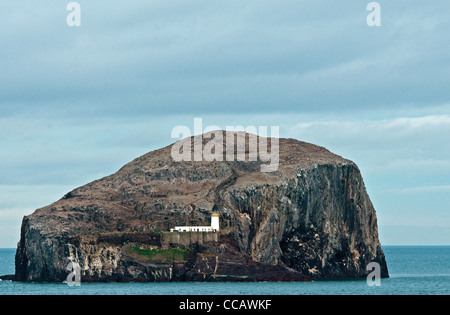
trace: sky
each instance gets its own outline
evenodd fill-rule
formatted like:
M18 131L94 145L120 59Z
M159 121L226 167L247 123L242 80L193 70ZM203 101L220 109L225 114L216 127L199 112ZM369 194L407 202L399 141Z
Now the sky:
M116 172L120 167L141 155L172 143L171 132L175 126L184 125L193 129L194 117L202 117L204 126L280 126L280 136L294 138L323 146L337 154L354 161L360 168L369 194L377 212L381 245L450 245L450 2L446 0L420 1L378 1L381 8L381 26L368 27L367 1L233 0L182 0L78 1L81 8L81 26L69 27L66 22L68 1L0 1L0 247L15 248L20 236L20 224L24 216L59 199L74 188Z

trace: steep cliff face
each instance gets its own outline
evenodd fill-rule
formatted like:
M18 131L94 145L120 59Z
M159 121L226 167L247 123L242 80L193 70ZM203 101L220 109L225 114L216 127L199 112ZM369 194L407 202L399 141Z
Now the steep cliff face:
M38 210L23 220L21 237L16 256L16 281L64 281L69 273L66 269L69 262L77 262L81 268L81 280L85 282L104 281L231 281L280 280L299 281L313 279L359 278L367 275L366 266L371 262L379 262L384 278L389 275L378 237L376 214L366 190L358 167L352 162L314 145L291 139L280 139L279 169L275 172L260 173L261 161L249 162L175 162L171 157L171 146L151 152L126 165L115 174L74 190L52 205ZM214 205L220 210L221 232L214 235L198 233L168 233L169 229L177 225L209 225L211 210ZM237 137L247 137L242 132Z

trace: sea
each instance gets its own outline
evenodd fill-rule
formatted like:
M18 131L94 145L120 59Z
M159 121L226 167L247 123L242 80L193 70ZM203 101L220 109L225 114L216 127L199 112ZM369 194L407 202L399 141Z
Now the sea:
M367 280L324 281L302 282L270 282L248 283L119 283L83 283L79 286L70 286L65 283L22 283L7 281L0 281L0 295L213 295L345 295L448 295L450 291L450 246L383 246L391 278L381 280L380 286L369 286ZM14 263L15 249L0 249L0 275L14 274Z

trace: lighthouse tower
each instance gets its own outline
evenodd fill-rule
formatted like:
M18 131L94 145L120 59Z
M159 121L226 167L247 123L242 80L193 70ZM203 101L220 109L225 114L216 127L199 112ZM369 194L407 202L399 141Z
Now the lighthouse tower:
M218 212L214 212L212 213L211 222L211 226L212 230L218 232L220 228L219 214Z

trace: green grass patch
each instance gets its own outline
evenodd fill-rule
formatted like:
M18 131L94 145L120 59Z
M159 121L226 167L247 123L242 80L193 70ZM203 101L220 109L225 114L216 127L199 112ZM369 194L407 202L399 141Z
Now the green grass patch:
M189 252L189 250L182 248L171 248L167 250L159 249L142 249L138 247L133 246L129 246L127 249L128 253L134 257L139 258L144 258L145 260L169 263L174 262L183 262L187 260Z

